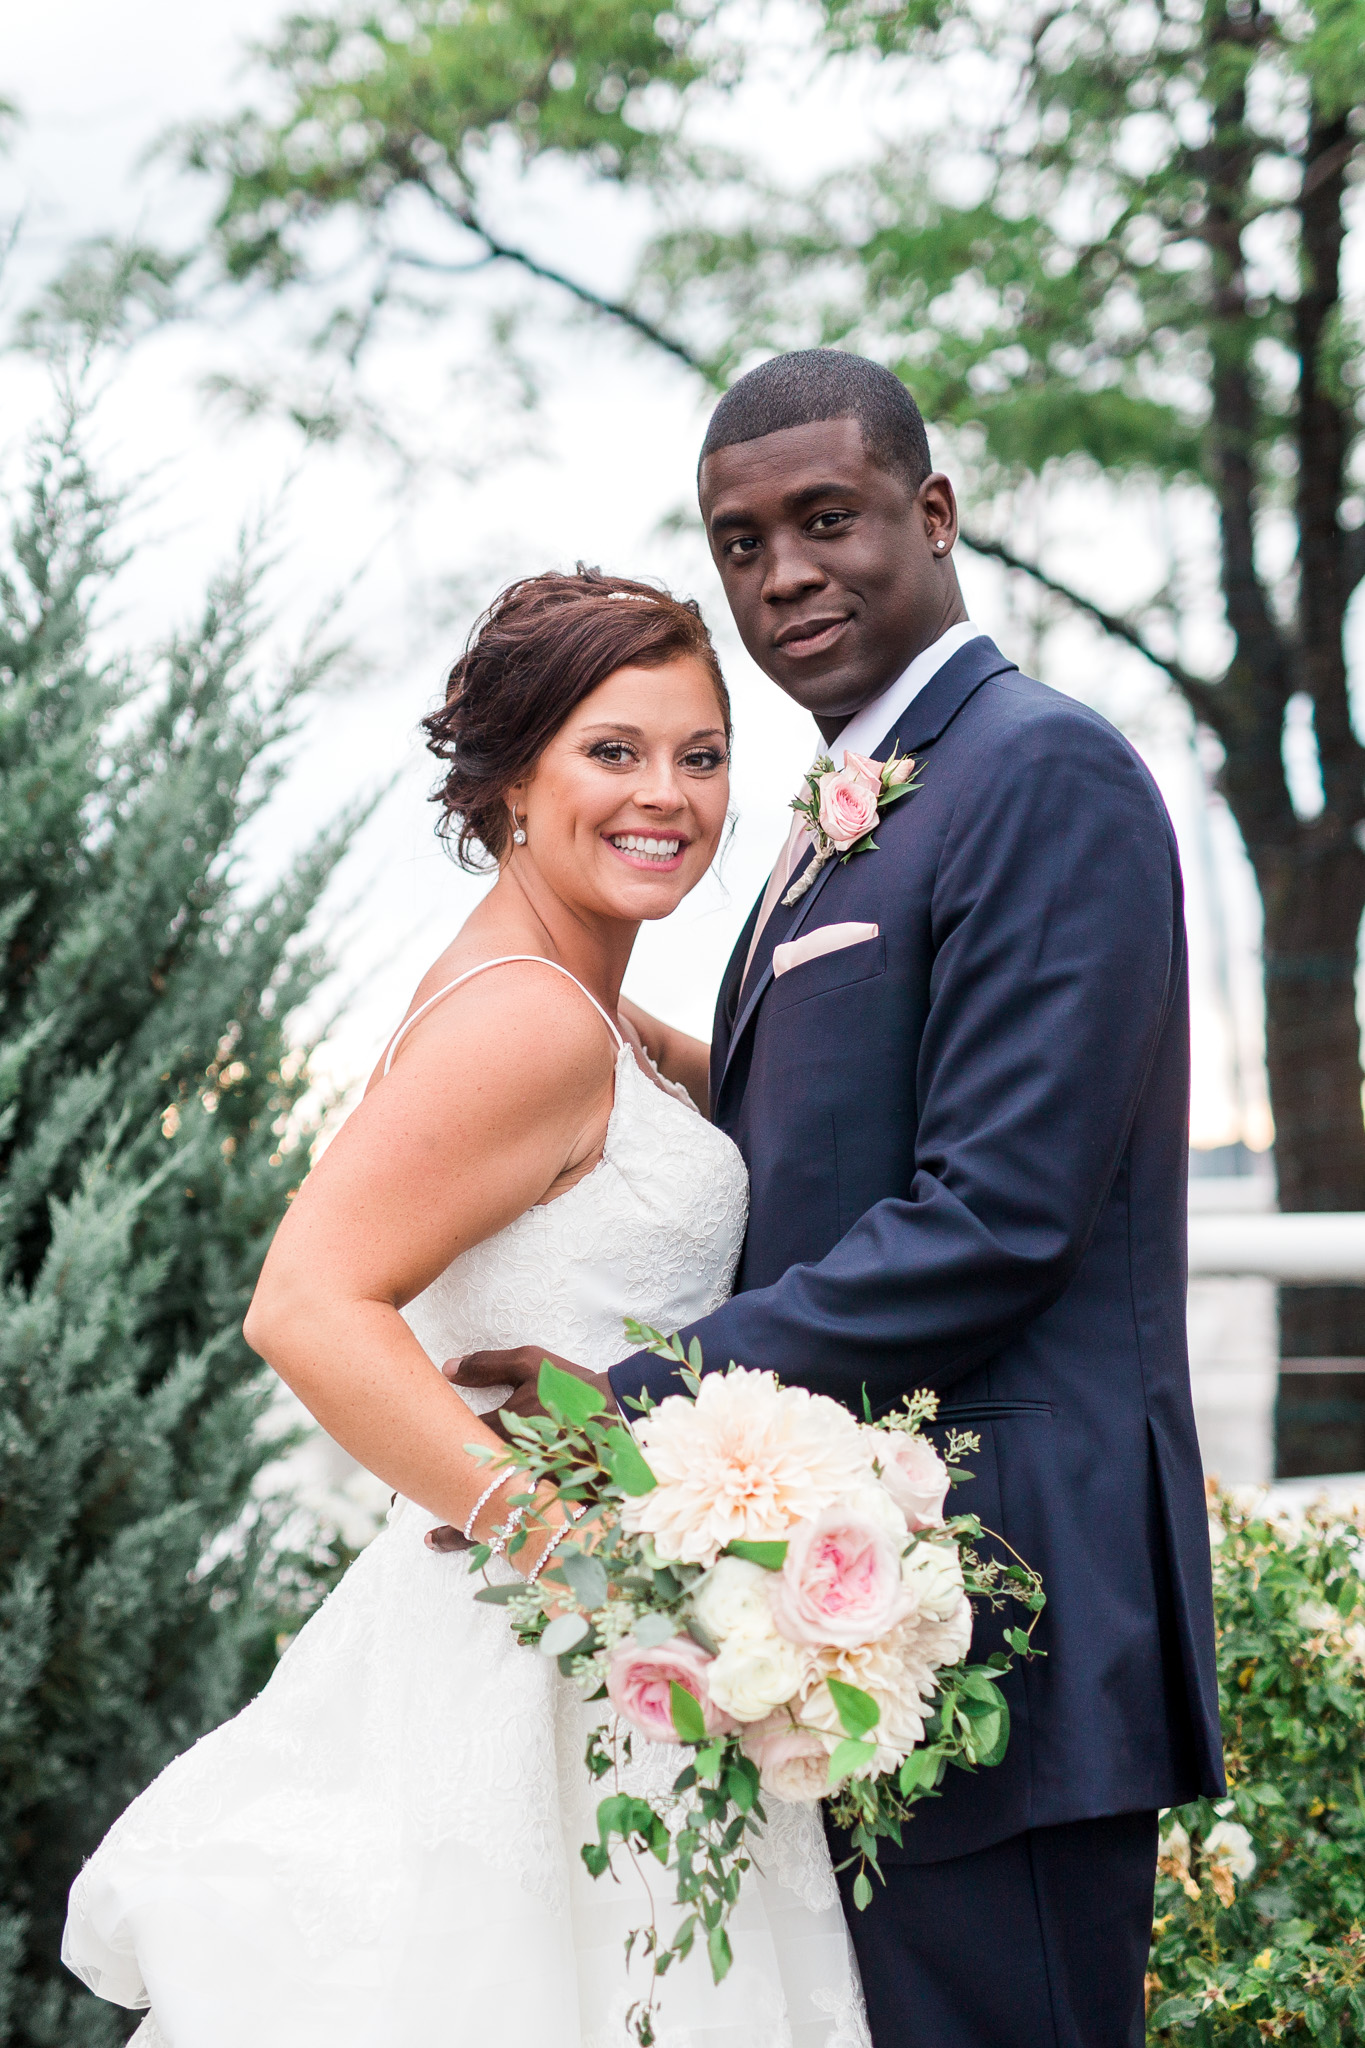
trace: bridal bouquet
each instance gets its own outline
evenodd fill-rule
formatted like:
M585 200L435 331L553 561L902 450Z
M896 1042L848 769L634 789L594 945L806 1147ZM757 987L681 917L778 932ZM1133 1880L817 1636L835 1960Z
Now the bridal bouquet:
M636 2039L649 2048L657 1979L702 1940L718 1982L732 1959L726 1925L765 1820L764 1800L826 1802L849 1841L855 1904L869 1904L881 1838L899 1839L916 1800L934 1794L949 1764L970 1769L998 1764L1009 1740L1008 1708L997 1681L1024 1654L1045 1598L1035 1572L979 1553L980 1522L948 1511L948 1497L978 1439L951 1429L941 1456L922 1429L936 1415L937 1396L919 1392L892 1415L860 1422L838 1402L737 1366L702 1377L699 1350L630 1323L630 1340L676 1360L686 1392L643 1407L633 1432L609 1415L598 1390L544 1362L538 1386L546 1417L508 1420L512 1464L526 1473L526 1488L508 1503L529 1513L537 1484L549 1479L578 1520L557 1541L534 1585L485 1585L476 1598L504 1605L519 1640L554 1658L587 1696L615 1709L591 1735L585 1763L595 1780L612 1779L636 1736L680 1748L680 1768L668 1800L653 1802L616 1787L598 1806L599 1837L580 1852L595 1877L607 1871L614 1848L657 1859L673 1878L682 1920L667 1942L654 1924L634 1935L654 1964L650 1993L631 2010ZM1014 1599L1032 1618L1004 1633L1009 1648L969 1665L974 1601L995 1607ZM477 1545L470 1566L482 1570L492 1553ZM507 1542L510 1556L525 1539L525 1522Z

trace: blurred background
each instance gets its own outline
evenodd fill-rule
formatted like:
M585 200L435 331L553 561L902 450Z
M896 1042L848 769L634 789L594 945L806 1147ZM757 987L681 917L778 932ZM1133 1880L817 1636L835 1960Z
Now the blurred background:
M1350 678L1362 659L1365 483L1360 454L1363 46L1355 7L997 6L990 0L695 0L657 14L631 0L423 0L390 8L58 0L6 19L0 171L0 461L8 506L0 821L9 961L0 1042L12 1321L9 1556L34 1559L46 1517L62 1524L18 1609L29 1671L90 1629L91 1561L116 1555L141 1648L127 1716L158 1700L146 1761L265 1673L276 1642L376 1525L381 1490L261 1393L231 1325L289 1189L353 1098L420 976L487 884L457 871L435 844L418 724L480 608L512 576L584 560L697 595L719 641L736 702L733 833L712 877L667 925L642 934L628 993L704 1035L723 963L779 843L812 740L808 721L751 667L732 633L694 510L695 451L717 391L772 350L827 342L872 353L906 378L965 506L959 570L972 615L1024 668L1103 711L1143 753L1169 804L1185 859L1193 996L1191 1349L1206 1466L1228 1481L1304 1480L1365 1470L1365 1161L1356 965L1365 887L1365 769ZM204 1645L163 1683L171 1560L148 1561L174 1524ZM78 1341L54 1259L82 1213L106 1227ZM59 1995L17 2040L88 2040ZM238 1615L230 1657L204 1615ZM29 1476L58 1441L60 1476ZM26 1706L6 1739L31 1748Z

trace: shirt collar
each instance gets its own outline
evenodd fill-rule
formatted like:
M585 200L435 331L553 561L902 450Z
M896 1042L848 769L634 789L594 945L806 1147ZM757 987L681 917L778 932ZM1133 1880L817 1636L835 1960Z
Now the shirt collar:
M903 673L876 698L861 708L846 724L828 750L839 767L845 748L869 757L897 724L910 704L952 656L971 641L985 636L981 628L966 620L949 627L941 636L918 654Z

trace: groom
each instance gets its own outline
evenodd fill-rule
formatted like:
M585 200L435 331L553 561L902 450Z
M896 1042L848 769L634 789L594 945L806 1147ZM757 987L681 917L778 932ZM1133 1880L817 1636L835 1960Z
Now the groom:
M1178 851L1158 791L1134 751L1099 715L1027 678L967 618L952 562L957 510L947 477L933 472L921 415L898 379L861 357L821 349L771 360L739 381L715 409L702 450L699 496L713 555L747 651L780 688L810 712L832 754L913 755L920 785L876 826L876 850L817 866L799 818L734 952L721 989L711 1058L713 1116L744 1152L753 1204L735 1297L691 1328L711 1369L736 1361L880 1413L920 1386L940 1393L940 1421L978 1434L972 1482L954 1496L1041 1572L1049 1602L1035 1640L1046 1653L1007 1681L1013 1732L1000 1768L949 1779L882 1856L887 1882L864 1913L847 1906L877 2048L1140 2048L1159 1808L1222 1791L1207 1529L1185 1349L1186 963ZM610 1371L616 1398L675 1391L668 1362L640 1353ZM542 1353L466 1360L470 1381L518 1377L522 1407ZM990 1617L978 1622L976 1655L993 1647Z

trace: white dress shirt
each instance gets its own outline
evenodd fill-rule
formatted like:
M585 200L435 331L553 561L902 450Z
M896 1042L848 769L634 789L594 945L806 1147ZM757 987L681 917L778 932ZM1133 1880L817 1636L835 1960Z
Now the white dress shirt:
M855 713L828 748L837 768L842 766L845 747L869 757L896 724L910 704L953 655L976 638L984 637L982 630L968 620L953 625L912 660L904 672L879 695Z

